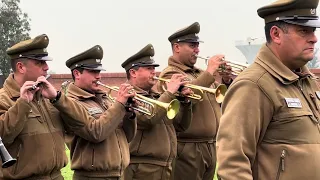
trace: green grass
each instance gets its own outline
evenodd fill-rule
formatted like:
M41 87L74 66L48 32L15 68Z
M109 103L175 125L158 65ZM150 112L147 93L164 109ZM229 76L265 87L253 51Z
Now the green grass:
M71 170L70 163L70 152L68 148L67 147L66 145L66 152L68 159L69 162L68 162L67 166L62 169L61 171L63 176L65 180L72 180L73 171Z
M214 179L212 180L218 180L217 175L217 167L216 167Z
M65 180L72 180L73 171L71 170L70 163L70 159L69 155L70 157L70 152L68 148L67 147L66 145L66 151L68 158L69 163L68 163L66 167L64 167L61 171L63 176ZM213 180L218 180L216 176L216 174Z

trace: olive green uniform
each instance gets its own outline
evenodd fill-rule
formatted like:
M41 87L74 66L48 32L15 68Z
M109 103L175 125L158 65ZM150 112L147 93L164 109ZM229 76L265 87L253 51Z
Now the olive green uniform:
M192 113L191 106L191 102L184 103L180 103L173 94L167 91L162 94L160 94L152 89L146 91L132 84L137 94L141 95L150 99L156 100L159 102L164 103L176 102L180 104L179 108L177 108L178 112L172 120L169 114L167 118L167 111L171 113L176 110L167 110L163 107L160 107L154 103L154 108L150 108L146 103L145 107L151 111L149 112L154 112L153 116L148 115L136 111L138 123L137 133L130 145L130 163L125 172L125 180L166 180L170 179L172 168L172 161L176 156L177 141L176 136L176 130L179 132L185 131L190 125ZM160 66L153 61L154 51L153 45L149 44L138 52L126 60L122 65L127 72L133 67L155 66L154 67ZM175 103L172 103L173 105L168 107L174 108Z

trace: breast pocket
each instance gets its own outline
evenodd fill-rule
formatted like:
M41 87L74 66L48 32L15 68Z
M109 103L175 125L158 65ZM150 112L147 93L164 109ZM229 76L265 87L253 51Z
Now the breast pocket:
M309 117L313 115L313 113L309 110L293 108L289 108L281 112L274 116L274 120L281 121L294 121L300 119L305 116L307 116Z
M63 129L62 117L61 119L60 113L55 107L49 106L48 110L49 110L48 112L50 116L51 121L53 128L57 129L61 130L59 129Z
M288 129L289 126L291 130L294 129L303 129L304 126L307 126L313 122L315 118L313 115L312 111L302 109L288 108L289 109L284 112L281 112L277 115L273 117L273 120L270 126L275 126L279 129L280 128L284 128Z
M39 133L43 132L44 129L43 122L41 115L37 113L31 112L30 112L28 116L28 119L21 133L22 135L24 134L28 134L30 135Z
M319 134L317 124L314 123L314 117L312 112L308 110L291 108L289 108L284 111L280 112L274 116L268 127L268 129L265 135L265 141L271 143L297 143L310 142L310 140L318 137L319 136L314 136Z

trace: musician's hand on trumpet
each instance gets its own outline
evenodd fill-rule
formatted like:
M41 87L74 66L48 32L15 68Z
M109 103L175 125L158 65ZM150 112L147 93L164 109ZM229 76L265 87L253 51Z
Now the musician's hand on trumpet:
M131 84L124 83L119 86L119 89L117 93L116 101L117 101L123 104L123 105L127 105L126 104L130 98L131 100L136 94L134 90L133 92L133 86L129 85Z
M226 65L226 61L225 63L224 58L225 56L220 54L218 55L213 56L208 59L208 63L206 71L213 75L217 72L218 72L221 67L225 67Z
M223 82L227 84L230 84L232 81L232 67L227 64L222 67L223 69L220 71L218 71L219 75L222 79Z
M169 82L166 82L167 90L168 91L173 94L177 93L177 92L182 95L182 96L186 98L185 101L187 101L190 99L186 97L188 96L194 93L193 92L190 88L182 86L188 82L184 80L188 77L187 76L180 74L173 74Z
M183 87L180 93L184 98L183 102L187 103L188 102L189 102L191 98L189 97L192 96L194 93L191 89L187 87ZM179 97L176 98L179 99Z
M187 77L181 74L173 74L170 80L168 81L170 82L166 82L167 90L168 91L173 94L177 92L182 85L186 83L187 82L183 80Z
M227 61L225 60L224 55L217 55L210 58L211 57L205 58L200 56L196 54L194 56L198 57L196 58L204 59L206 62L207 67L207 71L212 74L214 74L214 72L222 73L224 71L230 71L229 66L231 67L231 74L236 76L238 75L245 69L250 65L246 64L242 64L237 62ZM219 64L219 60L221 64L220 65ZM218 69L217 66L218 64L219 66L218 67Z

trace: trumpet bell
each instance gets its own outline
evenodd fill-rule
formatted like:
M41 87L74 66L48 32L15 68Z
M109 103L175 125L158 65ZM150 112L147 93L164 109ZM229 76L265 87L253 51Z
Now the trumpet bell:
M216 100L218 103L222 103L225 96L225 94L227 90L227 86L223 84L220 84L216 89L215 95L216 99Z
M167 109L167 115L168 119L172 119L176 116L179 111L180 107L180 102L177 100L175 99L171 101L166 109Z

